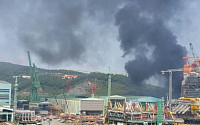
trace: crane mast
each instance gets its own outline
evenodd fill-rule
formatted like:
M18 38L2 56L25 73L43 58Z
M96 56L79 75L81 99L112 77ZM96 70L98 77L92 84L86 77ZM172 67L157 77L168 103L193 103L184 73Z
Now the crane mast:
M171 106L172 94L172 73L175 72L179 72L184 70L181 68L179 69L169 69L165 71L162 70L161 72L162 74L167 73L169 73L169 106L171 110Z

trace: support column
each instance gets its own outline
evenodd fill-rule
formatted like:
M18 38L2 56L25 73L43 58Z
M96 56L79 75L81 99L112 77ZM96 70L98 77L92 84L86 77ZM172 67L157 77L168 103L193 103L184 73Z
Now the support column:
M169 107L171 110L171 106L172 94L172 72L169 72L170 76L169 77Z
M13 115L14 117L13 113L13 111L11 117L11 122L13 122Z
M6 120L8 123L8 112L6 115Z

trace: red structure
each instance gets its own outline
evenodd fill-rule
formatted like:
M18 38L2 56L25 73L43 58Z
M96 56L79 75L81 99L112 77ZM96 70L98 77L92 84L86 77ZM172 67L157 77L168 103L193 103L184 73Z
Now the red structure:
M96 78L93 84L87 79L86 79L88 82L92 90L92 92L91 97L94 98L94 90L98 89L100 88L95 88L97 80Z
M188 75L188 74L192 72L199 73L200 71L200 67L199 69L200 65L200 60L197 59L200 57L184 57L182 58L187 60L187 61L183 68L184 80ZM193 63L189 64L188 61L190 59L195 59L195 61Z
M67 81L68 80L65 80L67 87L67 93L69 94L70 87L72 82L73 82L73 77L70 82L69 84Z

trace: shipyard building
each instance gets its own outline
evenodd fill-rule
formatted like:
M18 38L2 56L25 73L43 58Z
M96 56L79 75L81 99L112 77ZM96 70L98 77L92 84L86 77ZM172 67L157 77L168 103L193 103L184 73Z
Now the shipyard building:
M0 106L6 106L10 107L11 103L11 83L9 83L4 81L0 81Z

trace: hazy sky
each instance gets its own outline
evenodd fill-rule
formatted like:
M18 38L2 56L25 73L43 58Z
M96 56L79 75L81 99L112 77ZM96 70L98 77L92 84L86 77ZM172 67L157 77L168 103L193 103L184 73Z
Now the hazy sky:
M30 51L33 63L34 61L37 67L52 69L68 69L86 71L95 71L108 72L109 65L112 71L118 73L124 73L128 71L131 75L133 80L140 82L145 82L156 85L160 84L158 80L162 81L166 78L161 78L159 73L161 69L175 68L179 68L183 65L182 56L186 55L191 56L191 52L188 44L192 42L197 55L199 55L200 37L200 14L200 0L189 1L169 0L127 0L123 1L119 0L46 0L0 0L0 61L23 65L28 65L28 59L26 51ZM133 74L138 71L137 75Z

